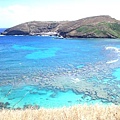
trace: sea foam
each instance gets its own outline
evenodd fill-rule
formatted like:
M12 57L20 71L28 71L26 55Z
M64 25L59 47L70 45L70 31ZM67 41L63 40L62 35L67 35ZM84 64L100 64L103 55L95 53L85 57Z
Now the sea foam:
M105 63L109 64L114 63L118 61L120 59L115 59L117 60L112 60Z
M111 47L106 47L106 50L113 50L118 53L120 52L120 48L114 47L109 46Z

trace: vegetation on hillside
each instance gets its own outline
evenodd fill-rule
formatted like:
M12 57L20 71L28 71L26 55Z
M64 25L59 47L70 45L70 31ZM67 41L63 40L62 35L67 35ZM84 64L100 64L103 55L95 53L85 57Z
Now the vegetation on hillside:
M46 22L36 21L28 22L21 24L18 25L5 30L2 34L5 35L56 35L66 37L71 37L88 38L120 38L120 21L117 20L109 16L101 15L102 16L97 16L89 17L73 21L65 21L57 22L51 21Z
M87 25L79 27L76 31L81 33L84 34L89 34L89 33L93 34L97 37L103 36L103 37L107 35L115 38L120 38L120 24L116 23L110 23L103 22L99 23L95 25Z

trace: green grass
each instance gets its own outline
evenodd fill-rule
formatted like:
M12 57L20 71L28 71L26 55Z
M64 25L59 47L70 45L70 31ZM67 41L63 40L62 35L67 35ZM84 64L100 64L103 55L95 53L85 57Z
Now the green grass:
M87 33L95 30L95 29L97 29L92 26L83 26L79 28L78 27L77 32Z
M120 24L116 23L108 23L108 25L112 30L116 31L120 31Z
M117 38L120 38L120 24L116 23L110 23L103 22L99 23L95 25L87 25L79 27L76 31L79 32L87 34L89 33L93 33L98 36L105 35L111 35Z

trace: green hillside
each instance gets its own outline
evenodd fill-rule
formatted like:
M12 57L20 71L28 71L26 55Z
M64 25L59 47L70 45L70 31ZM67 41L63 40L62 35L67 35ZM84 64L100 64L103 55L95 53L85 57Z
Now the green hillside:
M74 21L63 21L59 22L51 21L46 22L36 21L28 22L20 24L5 30L2 34L5 35L56 35L66 37L83 38L120 38L120 21L116 20L116 19L106 15L101 15L103 16L97 16L89 17L81 19Z

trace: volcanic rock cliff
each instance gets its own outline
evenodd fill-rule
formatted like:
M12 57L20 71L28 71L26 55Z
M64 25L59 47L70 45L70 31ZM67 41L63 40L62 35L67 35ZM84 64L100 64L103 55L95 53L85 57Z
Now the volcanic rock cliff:
M120 38L120 21L117 20L109 16L108 16L102 15L104 16L97 16L85 18L74 21L69 21L53 22L55 21L47 22L43 22L37 21L27 22L10 28L5 30L2 34L5 35L59 35L64 37L68 37L85 38Z

